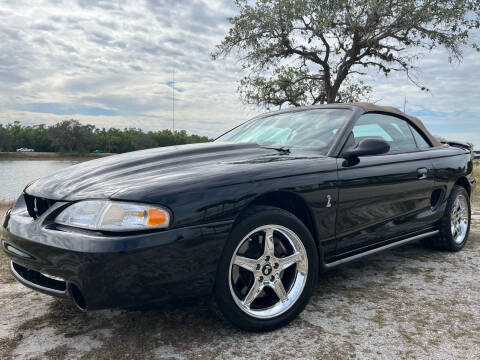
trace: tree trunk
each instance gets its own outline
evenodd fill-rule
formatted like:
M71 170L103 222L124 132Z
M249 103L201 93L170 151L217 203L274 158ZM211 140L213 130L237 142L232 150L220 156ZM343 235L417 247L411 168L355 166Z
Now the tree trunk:
M336 98L337 92L339 91L335 91L335 93L332 88L327 94L326 101L327 104L334 103Z

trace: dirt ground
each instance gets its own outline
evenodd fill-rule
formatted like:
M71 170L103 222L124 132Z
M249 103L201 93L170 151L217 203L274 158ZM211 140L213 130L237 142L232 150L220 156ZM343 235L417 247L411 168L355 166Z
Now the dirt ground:
M283 329L263 334L253 334L242 332L219 320L206 305L167 311L134 311L120 310L79 313L71 303L36 293L15 282L9 273L6 255L0 254L0 359L183 359L242 358L393 359L480 359L480 202L474 205L470 238L465 249L458 253L434 252L415 244L380 254L322 275L315 293L306 309L299 318Z

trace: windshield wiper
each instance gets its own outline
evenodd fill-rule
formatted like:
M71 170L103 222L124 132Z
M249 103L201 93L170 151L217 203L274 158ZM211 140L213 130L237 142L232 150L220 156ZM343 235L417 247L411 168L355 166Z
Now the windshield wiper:
M288 147L282 146L278 147L272 146L261 146L261 148L268 149L276 150L280 152L285 154L289 154L290 153L290 149Z

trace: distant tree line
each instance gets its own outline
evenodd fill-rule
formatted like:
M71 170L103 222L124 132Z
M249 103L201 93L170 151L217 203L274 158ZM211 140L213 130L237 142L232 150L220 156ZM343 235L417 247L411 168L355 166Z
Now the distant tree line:
M12 152L19 148L31 148L39 152L54 152L83 154L98 150L105 152L121 153L131 151L158 147L211 141L208 137L196 135L188 135L186 131L174 131L166 130L145 132L141 129L131 128L118 129L114 128L107 129L103 128L98 128L93 125L84 125L76 120L65 120L49 127L43 124L32 126L23 126L18 122L5 125L0 124L0 152Z

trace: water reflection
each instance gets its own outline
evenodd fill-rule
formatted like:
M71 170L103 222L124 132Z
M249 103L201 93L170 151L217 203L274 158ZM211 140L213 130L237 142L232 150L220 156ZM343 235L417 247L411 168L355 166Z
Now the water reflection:
M38 178L46 176L62 168L78 163L78 161L56 160L12 160L0 160L0 201L9 201L14 200L28 183Z

